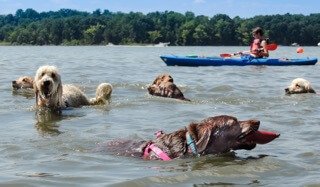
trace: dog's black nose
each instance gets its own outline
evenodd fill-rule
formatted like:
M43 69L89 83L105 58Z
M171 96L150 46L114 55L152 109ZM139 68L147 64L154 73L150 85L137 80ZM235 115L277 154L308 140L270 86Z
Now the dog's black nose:
M50 81L44 81L44 86L48 86L52 83Z
M288 92L289 90L289 88L285 88L285 91Z
M15 79L13 82L12 80L12 84L16 84L16 83Z

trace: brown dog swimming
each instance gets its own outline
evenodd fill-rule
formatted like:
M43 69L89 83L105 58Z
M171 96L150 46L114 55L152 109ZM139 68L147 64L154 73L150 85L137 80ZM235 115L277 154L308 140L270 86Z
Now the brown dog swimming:
M152 85L149 86L148 89L149 94L156 96L158 96L172 98L188 101L191 101L188 99L186 99L180 89L175 85L172 77L168 74L162 74L158 76L157 76L155 80L153 81Z
M201 155L226 153L232 150L244 149L249 150L255 148L256 144L265 144L280 136L279 134L265 131L259 131L260 121L254 120L238 121L235 117L224 115L219 116L210 117L198 123L191 123L186 127L174 132L166 134L162 133L158 134L156 139L147 141L115 140L106 143L107 151L117 155L141 157L141 158L149 160L159 159L164 160L170 160L176 158L182 158L189 155Z

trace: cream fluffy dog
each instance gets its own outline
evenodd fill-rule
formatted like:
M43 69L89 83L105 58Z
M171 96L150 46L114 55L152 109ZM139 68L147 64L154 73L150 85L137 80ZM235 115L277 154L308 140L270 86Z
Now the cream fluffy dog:
M285 88L285 93L288 94L293 94L310 93L316 93L312 87L311 86L310 82L302 78L295 78L287 88Z
M73 85L62 85L61 77L59 73L58 74L58 70L55 66L51 66L45 65L47 66L41 66L37 71L34 79L34 83L33 87L35 92L36 100L36 105L40 107L47 107L54 110L58 110L62 108L71 107L79 107L85 105L94 105L103 104L107 103L110 98L112 92L112 88L111 84L107 83L103 83L99 85L96 91L96 98L88 99L84 93L77 87Z

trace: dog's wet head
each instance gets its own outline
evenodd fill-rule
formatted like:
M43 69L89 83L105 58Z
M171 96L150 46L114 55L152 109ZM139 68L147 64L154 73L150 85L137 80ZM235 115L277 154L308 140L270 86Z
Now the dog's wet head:
M257 144L253 141L249 141L246 137L251 133L258 130L261 121L255 120L238 121L237 119L229 117L230 118L224 118L221 122L219 126L211 133L210 133L212 137L210 139L213 141L209 143L207 149L209 154L210 153L222 153L227 152L231 150L244 149L249 150L253 149L256 145Z
M158 76L157 76L153 83L153 84L157 85L161 85L159 84L167 82L172 82L173 84L173 79L171 75L164 73L166 74L162 74Z
M294 94L311 93L316 93L312 87L310 82L302 78L295 78L287 88L285 88L285 92L287 95Z
M218 127L214 129L214 131L205 133L204 137L205 143L199 143L200 150L203 150L205 154L210 154L223 153L227 152L231 150L236 150L241 149L250 150L256 147L256 144L265 144L280 136L277 134L272 132L264 131L259 131L260 121L251 119L252 120L239 121L234 118L225 116L219 123Z
M33 78L28 76L24 76L20 77L17 79L13 81L12 82L12 88L17 90L20 89L32 89L33 87Z
M58 71L56 67L52 66L43 66L38 69L36 74L34 83L34 87L38 101L38 105L42 105L46 106L50 104L51 97L52 97L60 92L62 93L62 90L61 91L58 89L62 89L60 75L59 76Z

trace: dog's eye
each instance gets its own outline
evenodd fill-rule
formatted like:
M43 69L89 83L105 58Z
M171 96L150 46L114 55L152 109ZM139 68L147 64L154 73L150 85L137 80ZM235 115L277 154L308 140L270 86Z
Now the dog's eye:
M26 78L22 78L24 79L21 81L26 82L27 81Z
M56 77L55 73L52 73L51 77L54 79Z
M300 88L300 85L296 84L296 87Z
M42 78L45 74L44 71L41 75Z

